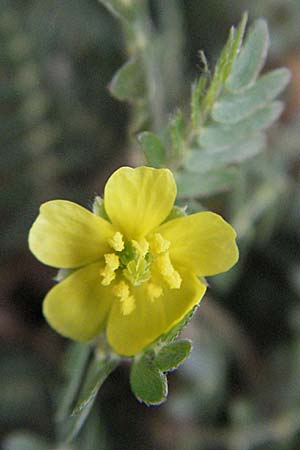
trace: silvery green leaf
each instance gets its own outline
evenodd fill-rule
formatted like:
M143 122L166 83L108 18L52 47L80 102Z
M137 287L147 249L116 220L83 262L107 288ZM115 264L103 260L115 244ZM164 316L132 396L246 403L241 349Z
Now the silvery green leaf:
M157 367L154 361L154 356L153 352L148 352L144 354L136 357L131 367L130 378L130 383L132 391L138 400L148 405L158 405L165 401L167 396L168 391L167 378Z
M160 167L164 165L166 160L166 150L160 138L155 133L151 132L143 132L138 135L138 140L150 166L155 167Z
M173 370L177 368L189 355L192 349L191 341L186 339L175 341L169 344L162 347L155 357L155 364L161 371L165 372Z
M124 101L124 100L131 101L145 96L145 85L144 74L142 68L142 64L139 57L133 57L125 63L115 74L109 86L109 89L112 95L118 99Z
M211 171L206 173L205 176L190 172L184 171L177 172L175 176L178 188L178 197L185 198L204 197L224 191L229 189L230 187L236 179L237 171L235 168L227 168L226 170L218 171Z
M214 105L212 111L212 118L216 121L222 123L233 124L238 122L253 114L256 111L265 106L284 90L290 79L290 73L288 69L284 68L279 68L263 76L251 87L247 90L237 95L231 94L226 94L219 99Z
M264 19L258 19L253 25L249 31L245 42L240 52L233 65L232 70L226 82L226 86L230 91L234 92L248 87L254 83L259 73L265 62L269 46L269 36L267 24Z
M185 164L186 169L192 172L204 174L210 171L218 169L230 164L239 163L256 155L266 147L266 139L263 133L259 133L254 136L240 142L234 145L223 148L197 149L190 152L186 159Z
M247 137L257 131L264 130L274 123L279 117L283 109L283 102L275 101L253 113L254 114L239 122L238 125L225 125L213 124L203 128L199 136L198 142L201 147L208 148L216 148L220 149L229 146L234 145Z

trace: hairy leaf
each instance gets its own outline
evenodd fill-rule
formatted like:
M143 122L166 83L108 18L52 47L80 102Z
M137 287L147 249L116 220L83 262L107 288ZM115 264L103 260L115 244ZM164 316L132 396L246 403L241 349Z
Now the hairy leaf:
M264 19L258 19L253 25L249 31L246 40L240 53L234 62L232 70L226 82L226 87L233 92L243 89L254 83L259 73L265 62L269 46L269 36L267 24Z
M235 144L235 145L223 148L197 149L190 152L185 162L185 167L191 172L205 174L210 171L219 169L230 164L240 163L245 160L254 156L264 149L266 145L266 139L263 133L259 133L254 136Z
M221 172L219 171L212 171L205 174L205 177L199 175L195 173L184 171L177 172L175 177L177 182L178 190L178 196L182 198L203 197L227 190L232 185L236 178L237 172L235 168L229 168Z
M288 83L290 78L290 72L285 68L279 68L263 76L251 87L247 90L237 95L231 94L227 94L221 97L214 105L212 112L212 116L215 121L223 123L236 123L248 117L256 111L265 106L277 96L281 93Z
M216 123L203 128L198 140L200 146L207 148L217 148L219 149L233 145L244 139L245 140L250 135L258 131L264 130L274 123L279 117L283 109L283 102L275 101L257 111L252 115L238 123L238 127L236 124L232 125L219 125Z

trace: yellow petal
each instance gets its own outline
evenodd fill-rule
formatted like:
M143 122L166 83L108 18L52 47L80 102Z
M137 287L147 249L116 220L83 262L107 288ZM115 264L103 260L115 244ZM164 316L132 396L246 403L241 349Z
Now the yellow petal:
M178 218L165 223L161 226L157 230L163 237L171 242L169 253L173 263L188 268L200 276L208 276L227 271L238 261L238 249L235 241L236 235L235 230L220 216L214 213L208 212L201 212L194 214Z
M113 236L114 230L111 224L107 221L95 215L86 209L72 202L61 200L54 200L43 204L40 209L40 213L38 217L31 228L29 235L29 246L34 255L42 262L50 266L61 268L73 268L82 266L100 259L110 249L107 240Z
M148 234L148 232L162 223L169 214L173 206L176 195L176 186L174 178L171 172L167 169L157 169L146 167L131 168L127 167L122 167L112 174L107 182L104 193L104 197L105 209L113 224L118 229L129 239L133 239L138 240Z
M107 334L108 340L113 349L119 354L128 356L135 355L161 335L169 330L185 317L184 316L201 300L205 292L206 288L193 274L180 270L180 274L182 278L182 284L180 289L169 289L165 288L157 298L149 297L148 283L145 283L138 287L133 288L132 291L135 301L135 308L130 314L124 315L122 308L122 303L118 300L114 302L108 319ZM154 280L156 285L160 287L159 280Z
M101 265L94 263L76 271L50 290L45 299L43 305L43 313L49 323L56 331L62 335L78 341L87 341L97 336L105 325L108 313L115 298L110 287L104 287L101 283L99 272Z

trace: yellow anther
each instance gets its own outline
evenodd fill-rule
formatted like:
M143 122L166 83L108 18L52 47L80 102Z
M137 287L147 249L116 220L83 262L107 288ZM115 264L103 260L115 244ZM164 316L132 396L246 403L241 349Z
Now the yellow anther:
M114 280L116 276L115 272L119 267L120 263L119 258L116 254L112 253L108 254L104 254L105 261L105 268L100 271L100 275L103 277L102 284L102 285L106 286L110 285L113 280Z
M161 287L157 285L152 283L148 283L147 287L147 291L149 298L151 302L154 302L155 299L159 298L162 294L163 291Z
M160 233L155 233L152 239L151 246L152 251L156 254L160 254L165 252L169 249L170 245L170 243L169 241L164 239Z
M134 297L131 295L130 294L123 302L122 300L122 304L121 309L124 316L131 314L131 312L133 312L136 306Z
M132 240L132 244L135 249L138 253L138 254L144 258L147 253L148 253L149 249L149 244L145 238L143 238L138 241Z
M130 294L129 287L127 283L123 281L120 281L119 283L114 286L114 290L113 291L116 296L121 299L128 297Z
M101 283L101 284L105 286L109 286L111 283L115 278L115 272L111 271L110 273L106 268L104 270L100 271L100 275L104 278L103 279Z
M120 232L116 232L112 238L108 240L109 245L116 251L120 252L124 249L125 245L124 243L123 236Z
M177 271L174 270L169 276L166 276L166 280L168 283L170 287L170 288L175 289L179 289L181 285L182 279L180 275Z
M121 304L121 308L123 315L129 315L135 308L135 300L132 294L131 296L128 284L123 281L120 281L114 288L114 293L120 300Z
M156 262L159 271L171 289L176 289L180 288L182 280L180 275L174 268L171 262L170 258L169 253L165 253L157 257Z

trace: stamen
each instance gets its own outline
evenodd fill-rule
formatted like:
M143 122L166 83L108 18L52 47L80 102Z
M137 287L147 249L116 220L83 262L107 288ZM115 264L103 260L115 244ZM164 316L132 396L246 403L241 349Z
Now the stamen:
M113 280L114 280L116 276L115 272L119 267L120 263L119 258L116 254L112 253L108 254L104 255L106 265L105 266L100 272L100 274L103 278L102 283L102 285L106 286L110 285Z
M120 232L116 232L113 237L114 238L109 239L108 243L114 250L120 252L124 249L125 245L124 243L123 236Z
M160 233L155 233L152 239L151 243L151 247L152 251L156 254L160 254L165 252L169 249L170 245L170 243L169 241L164 239Z
M176 289L180 288L182 280L180 275L174 268L171 262L170 257L168 252L165 253L157 257L156 262L158 269L171 289Z
M133 247L135 248L139 255L143 257L143 259L148 252L149 250L149 244L145 238L143 238L138 241L132 240Z
M147 288L148 295L150 299L151 302L153 302L162 295L163 290L162 289L160 286L153 283L148 283Z
M134 296L130 294L129 286L124 281L120 281L114 288L114 293L120 300L121 304L121 308L123 315L128 315L136 308Z

